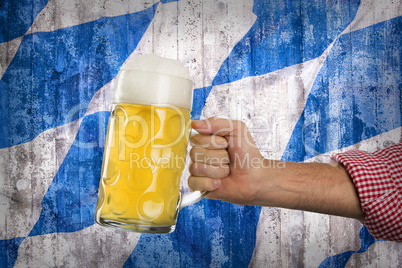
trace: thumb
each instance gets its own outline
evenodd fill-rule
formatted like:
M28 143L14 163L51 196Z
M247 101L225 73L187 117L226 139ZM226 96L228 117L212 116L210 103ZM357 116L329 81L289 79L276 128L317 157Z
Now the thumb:
M192 128L197 131L201 134L207 135L211 134L221 136L225 136L230 134L234 131L240 128L240 124L241 122L228 119L212 117L204 120L193 120L191 124Z

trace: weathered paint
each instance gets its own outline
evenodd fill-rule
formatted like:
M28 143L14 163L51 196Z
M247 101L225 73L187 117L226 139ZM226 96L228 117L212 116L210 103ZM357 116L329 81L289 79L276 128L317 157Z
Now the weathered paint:
M6 1L0 5L0 20L2 27L0 37L0 134L0 215L0 267L84 266L95 267L348 267L399 267L402 262L402 244L375 240L357 220L292 210L232 205L218 201L204 200L181 211L176 231L168 235L141 235L104 228L94 224L93 219L111 92L117 70L128 57L141 53L153 53L177 59L189 66L195 89L193 117L223 116L245 121L265 157L298 161L328 161L332 153L354 148L372 151L402 141L401 116L401 80L400 35L402 8L400 1L263 1L259 0L157 1L68 1ZM182 187L186 190L186 171Z

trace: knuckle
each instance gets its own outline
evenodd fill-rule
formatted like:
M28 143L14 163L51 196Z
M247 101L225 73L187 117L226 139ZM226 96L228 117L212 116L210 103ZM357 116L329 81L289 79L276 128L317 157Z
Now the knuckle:
M197 170L196 163L191 163L189 167L190 174L195 175L197 174Z
M194 148L205 148L209 146L209 141L210 137L208 136L203 135L199 135L199 136L192 140Z
M202 145L204 138L209 136L201 134L197 134L195 135L191 137L190 136L190 141L196 145Z
M190 151L190 156L191 160L193 160L195 162L199 162L201 158L202 153L202 149L201 148L197 148L193 147Z
M208 169L206 164L198 162L195 162L190 165L190 173L195 176L200 177L198 176L203 176L208 173Z
M229 152L226 150L220 150L219 149L220 155L221 158L225 158L229 156Z
M190 159L194 161L194 156L196 152L195 153L195 148L191 148L190 153L189 152Z
M191 191L211 191L215 189L213 182L214 181L207 177L198 177L190 176L188 180L188 185Z
M189 187L191 191L193 191L197 190L196 187L196 178L192 176L191 175L188 179L188 187Z
M197 134L195 135L191 137L190 136L190 141L191 141L193 145L199 145L199 141L201 134Z
M220 179L225 177L228 176L229 172L228 167L222 166L212 166L209 171L209 177L216 179Z
M219 154L218 152L219 158L219 165L227 164L229 161L229 155L227 150L219 150Z
M215 149L226 148L227 144L227 143L226 139L220 136L214 135L211 136L211 140L210 142L212 147L217 148Z

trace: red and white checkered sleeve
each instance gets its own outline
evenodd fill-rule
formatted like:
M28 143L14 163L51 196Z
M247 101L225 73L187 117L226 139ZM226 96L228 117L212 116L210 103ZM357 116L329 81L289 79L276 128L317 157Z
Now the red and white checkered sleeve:
M339 162L342 163L350 175L357 190L360 200L362 209L365 214L365 219L363 223L375 238L402 242L402 143L400 143L385 149L370 153L358 150L353 150L337 154L333 157Z

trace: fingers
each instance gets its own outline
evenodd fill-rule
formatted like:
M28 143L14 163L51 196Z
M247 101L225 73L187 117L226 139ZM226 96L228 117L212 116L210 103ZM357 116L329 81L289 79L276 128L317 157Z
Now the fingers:
M190 176L188 180L188 184L190 189L193 191L206 191L210 192L216 190L221 184L221 179L214 179L207 177L200 177Z
M203 148L193 147L190 152L190 157L193 162L204 163L209 165L218 166L225 165L229 164L230 160L228 151L224 149L211 150Z
M220 179L225 177L229 175L230 173L230 169L228 165L222 165L216 166L198 162L195 162L190 165L190 172L193 176L200 177L208 177L212 179Z
M220 136L225 136L237 130L242 128L244 124L240 121L221 118L212 117L204 120L193 120L191 124L192 128L196 130L201 134L207 135L212 134Z
M226 136L231 134L232 132L242 128L242 122L219 118L209 118L209 119L197 121L192 121L192 128L201 133L190 138L190 142L193 147L190 152L190 157L193 162L190 166L190 171L191 175L188 180L188 183L191 190L206 191L211 192L219 188L221 184L221 179L222 179L230 175L230 169L229 165L230 159L229 154L227 149L229 144Z
M208 149L226 149L228 146L227 140L224 138L219 136L213 135L202 135L198 134L190 138L190 142L193 147L200 147Z

